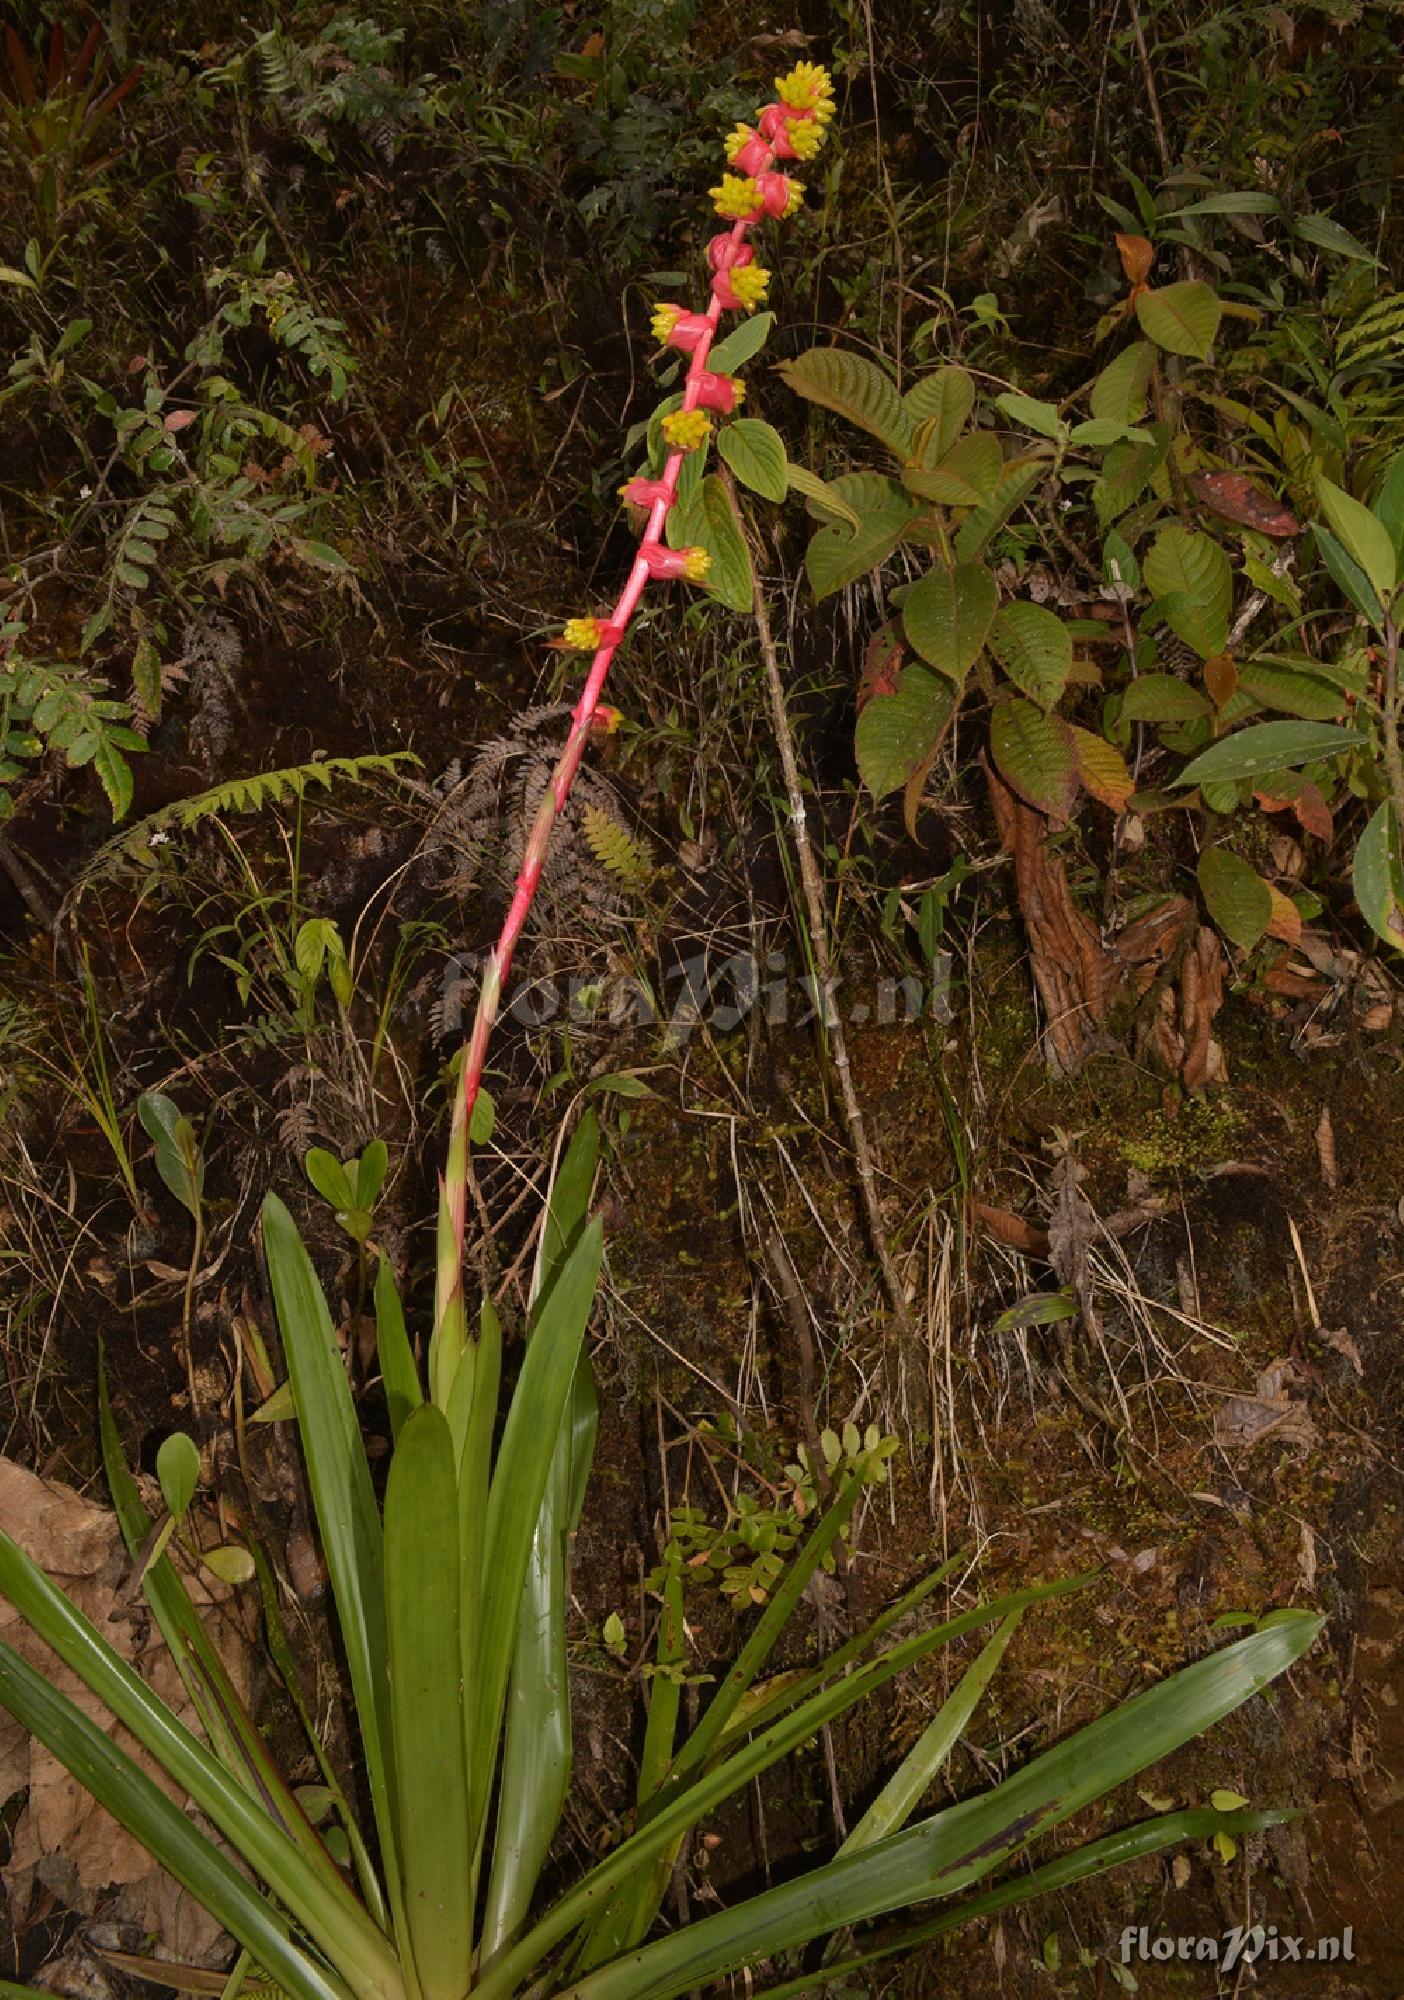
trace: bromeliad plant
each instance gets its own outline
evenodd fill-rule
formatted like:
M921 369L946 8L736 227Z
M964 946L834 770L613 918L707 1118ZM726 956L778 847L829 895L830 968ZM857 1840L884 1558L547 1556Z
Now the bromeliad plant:
M801 64L732 153L746 180L717 191L735 226L712 244L713 306L706 315L668 314L664 333L694 358L663 474L630 494L650 510L639 557L613 618L587 635L596 652L569 745L534 833L470 1046L440 1201L436 1312L420 1369L388 1261L375 1282L376 1339L394 1446L382 1505L376 1494L328 1304L287 1209L271 1194L264 1205L264 1241L313 1502L335 1602L364 1770L350 1798L313 1736L324 1780L315 1805L283 1777L203 1631L172 1553L190 1559L173 1528L159 1551L102 1393L104 1459L124 1534L207 1739L186 1728L11 1539L0 1535L0 1589L234 1851L243 1869L41 1671L0 1646L0 1698L229 1930L242 1949L228 1992L253 1970L299 2000L545 2000L666 2000L914 1904L946 1900L945 1910L897 1934L834 1948L821 1975L829 1979L982 1915L1184 1840L1260 1828L1285 1814L1209 1807L1163 1814L1014 1873L1028 1847L1260 1691L1310 1645L1321 1621L1292 1611L1117 1707L995 1787L914 1818L969 1723L1027 1607L1086 1585L1084 1577L1014 1591L897 1638L956 1566L944 1564L812 1667L766 1677L777 1644L869 1486L885 1477L885 1443L856 1437L832 1467L834 1495L802 1541L765 1576L765 1607L694 1727L680 1730L686 1639L681 1546L666 1553L635 1807L599 1860L564 1886L548 1864L573 1765L566 1645L567 1558L592 1458L598 1410L585 1338L602 1258L601 1224L588 1216L600 1143L593 1114L583 1117L554 1177L537 1253L523 1356L499 1426L502 1332L488 1301L469 1330L461 1279L469 1126L493 1009L614 649L649 577L702 574L703 564L658 540L685 453L731 388L703 366L720 310L760 295L745 233L760 214L787 211L793 191L770 161L812 154L831 102L824 72ZM680 1930L651 1938L682 1843L714 1810L900 1672L985 1626L993 1633L833 1860ZM379 1156L347 1216L369 1213ZM781 1969L771 2000L815 1983ZM179 1512L188 1521L193 1454L186 1450Z

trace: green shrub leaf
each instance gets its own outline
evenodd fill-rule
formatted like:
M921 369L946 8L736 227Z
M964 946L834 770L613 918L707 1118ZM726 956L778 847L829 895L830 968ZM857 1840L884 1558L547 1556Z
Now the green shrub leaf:
M772 502L784 500L787 490L787 461L784 443L772 426L758 419L739 418L724 426L719 432L717 441L719 454L739 481Z
M910 590L902 605L903 629L908 640L922 659L953 682L961 683L979 655L989 633L997 605L997 587L992 573L980 563L962 563L949 570L936 566Z
M1161 674L1146 674L1138 677L1124 690L1120 715L1126 720L1158 723L1190 720L1212 712L1212 705L1200 690L1174 676Z
M952 449L969 419L975 400L974 381L965 370L956 366L945 366L922 378L908 390L902 400L903 414L913 428L913 447L921 465L935 465Z
M991 503L1000 484L1003 468L1002 452L997 438L989 432L977 432L959 440L934 468L909 467L903 474L903 485L924 499L943 506L977 507Z
M703 481L697 517L700 541L711 556L712 564L706 587L710 593L728 608L740 612L750 611L753 603L753 575L750 556L736 517L732 501L722 481L713 474Z
M837 524L821 528L812 538L805 557L806 572L816 599L824 598L872 570L890 554L917 510L893 480L879 473L861 472L842 476L829 484L832 491L858 514L860 524L856 533Z
M1199 886L1212 919L1232 942L1249 950L1265 933L1272 918L1273 904L1271 889L1248 863L1225 847L1209 847L1201 854L1197 871Z
M1397 580L1398 566L1393 540L1383 522L1367 507L1330 481L1320 478L1317 483L1318 498L1331 528L1352 559L1365 574L1376 593L1383 597L1392 591Z
M905 785L923 765L949 721L958 693L951 682L914 663L903 669L895 693L872 696L859 715L854 739L860 776L877 802Z
M1054 613L1032 603L1018 602L1004 605L995 617L989 647L1018 688L1047 710L1055 706L1064 689L1072 666L1072 640L1066 626Z
M1072 805L1078 786L1078 758L1071 730L1059 717L1051 716L1021 697L996 702L991 721L991 749L996 766L1010 787L1035 808L1057 818L1065 815Z
M1204 360L1212 346L1222 317L1222 304L1212 288L1201 280L1186 280L1159 289L1140 292L1135 301L1138 320L1144 333L1160 347L1175 354Z
M1210 536L1174 525L1162 529L1144 560L1144 580L1157 597L1170 600L1164 611L1172 630L1205 659L1226 649L1232 601L1232 574L1226 554Z
M1144 412L1155 356L1155 349L1148 341L1137 341L1123 350L1101 371L1091 389L1090 406L1093 418L1113 420L1123 424L1135 424Z
M843 349L814 347L792 360L780 363L778 372L795 393L840 415L879 438L897 454L905 454L912 437L913 426L891 377L869 360Z
M1358 731L1319 722L1295 721L1258 724L1240 730L1203 751L1184 768L1174 782L1178 786L1200 785L1206 782L1235 782L1247 778L1256 778L1330 758L1362 745L1368 740Z
M1362 915L1377 934L1394 948L1404 950L1404 859L1401 855L1400 829L1393 805L1387 801L1376 809L1358 843L1353 865L1353 890Z

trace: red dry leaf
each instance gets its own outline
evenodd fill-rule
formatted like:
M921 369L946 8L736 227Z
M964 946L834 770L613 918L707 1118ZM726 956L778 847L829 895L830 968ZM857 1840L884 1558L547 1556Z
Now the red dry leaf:
M1145 237L1137 235L1117 233L1115 241L1128 284L1134 288L1145 284L1154 261L1154 247Z
M1332 840L1334 830L1333 816L1319 788L1308 780L1296 778L1290 790L1255 790L1254 798L1263 810L1270 813L1291 807L1304 831L1326 841Z
M1244 474L1231 471L1193 473L1187 483L1203 506L1221 517L1271 537L1286 538L1300 533L1300 525L1289 509Z
M888 622L879 628L868 642L857 695L857 708L859 713L874 696L895 694L898 690L898 681L905 650L896 622Z

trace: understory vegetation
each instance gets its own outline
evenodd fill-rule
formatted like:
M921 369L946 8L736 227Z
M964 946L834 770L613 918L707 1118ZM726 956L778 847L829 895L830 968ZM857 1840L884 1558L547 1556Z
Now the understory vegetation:
M1404 1790L1399 1456L1404 1449L1404 222L1404 8L1394 0L921 4L473 0L35 5L0 14L0 1329L8 1393L0 1462L0 1977L54 1994L290 1992L305 2000L711 1995L1230 1994L1244 1973L1337 2000L1404 1987L1390 1876ZM1240 1926L1238 1959L1175 1967L1148 1940L1221 1938ZM1288 1936L1319 1948L1308 1988L1275 1955ZM649 588L611 622L636 560ZM593 659L605 703L576 707Z

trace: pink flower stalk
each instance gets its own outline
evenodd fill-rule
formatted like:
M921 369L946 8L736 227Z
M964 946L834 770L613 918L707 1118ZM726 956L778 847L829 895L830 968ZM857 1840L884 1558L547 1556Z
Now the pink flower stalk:
M634 561L613 611L599 626L599 642L572 718L566 742L531 827L509 909L483 976L474 1022L463 1056L444 1173L441 1177L435 1320L435 1342L456 1351L467 1337L463 1293L463 1259L466 1223L468 1137L490 1038L518 943L544 867L550 836L576 775L592 728L613 714L600 701L610 664L650 579L705 580L709 559L704 549L670 550L661 539L687 450L672 449L659 479L632 479L623 490L626 499L649 510ZM764 295L769 274L757 265L747 233L762 219L788 216L799 205L800 184L773 170L775 160L812 159L834 109L830 79L818 65L802 63L776 82L777 100L758 113L758 132L739 127L727 160L735 168L712 192L715 208L732 226L712 238L708 248L712 294L705 314L662 305L654 316L654 332L662 343L690 356L680 413L711 410L727 415L737 406L737 384L705 366L723 310L753 311Z

